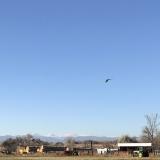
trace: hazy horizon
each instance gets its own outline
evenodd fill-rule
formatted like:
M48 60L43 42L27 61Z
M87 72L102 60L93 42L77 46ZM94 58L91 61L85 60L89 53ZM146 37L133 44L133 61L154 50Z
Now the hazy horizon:
M17 137L21 136L19 137L23 136L21 137L29 135L34 136L38 136L36 137L40 136L44 137L42 136L47 137L74 137L72 138L77 137L101 137L112 138L116 138L116 137L103 135L91 135L79 134L71 133L57 134L49 134L45 135L36 133L28 133L24 134L18 134L12 135L10 134L0 135L1 137L6 136L10 136ZM119 135L121 136L116 136L118 137L122 136L126 136L124 135Z
M0 106L1 110L0 123L0 135L22 135L28 133L37 133L41 135L46 135L54 133L59 134L72 133L70 134L105 136L110 137L115 137L127 134L134 136L139 136L145 124L145 114L159 113L160 77L159 71L160 67L160 44L160 20L160 11L159 9L160 1L154 1L136 0L132 1L124 0L111 0L105 1L89 0L85 1L63 0L35 0L33 1L7 0L0 2L0 18L1 22L0 29ZM104 81L109 78L113 79L107 83Z

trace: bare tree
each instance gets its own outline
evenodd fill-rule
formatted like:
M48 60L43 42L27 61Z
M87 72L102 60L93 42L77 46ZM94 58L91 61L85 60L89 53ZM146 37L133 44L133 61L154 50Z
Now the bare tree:
M67 138L65 142L65 146L71 149L73 149L75 146L75 140L74 139L70 137L71 138Z
M142 131L142 139L143 141L152 143L153 147L155 146L158 133L159 129L159 125L160 125L159 121L159 117L157 113L156 114L146 115L145 116L147 124L146 125Z
M136 138L137 137L131 137L128 135L125 135L121 136L118 140L119 143L137 143L138 142Z

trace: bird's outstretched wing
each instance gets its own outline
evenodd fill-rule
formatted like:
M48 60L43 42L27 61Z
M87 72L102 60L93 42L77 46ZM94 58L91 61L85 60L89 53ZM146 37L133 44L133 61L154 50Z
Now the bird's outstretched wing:
M112 79L106 79L105 83L106 83Z

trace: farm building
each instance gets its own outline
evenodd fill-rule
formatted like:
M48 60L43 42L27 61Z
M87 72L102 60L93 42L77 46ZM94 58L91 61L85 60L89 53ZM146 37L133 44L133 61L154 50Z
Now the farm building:
M17 146L17 151L16 149L17 154L27 154L32 153L33 154L34 153L41 152L41 146Z
M29 146L18 146L17 149L16 153L17 151L17 154L28 154L29 152Z
M151 150L152 144L150 143L118 143L119 152L120 151L130 151L139 150L143 148L144 149Z
M122 154L127 155L125 154L138 157L149 157L149 153L150 153L152 147L152 143L118 143L119 153Z
M152 143L118 143L118 147L120 155L121 154L125 154L130 155L136 157L134 156L138 157L136 156L141 157L149 157L149 153L150 153L152 147Z

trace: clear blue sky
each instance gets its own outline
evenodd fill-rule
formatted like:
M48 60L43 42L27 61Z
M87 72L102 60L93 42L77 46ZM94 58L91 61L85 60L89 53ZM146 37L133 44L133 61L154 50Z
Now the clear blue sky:
M145 124L144 114L159 113L160 102L159 98L160 90L160 1L134 0L74 0L13 0L2 0L0 3L0 107L1 111L0 122L0 135L11 134L15 135L17 134L36 133L44 135L51 134L56 134L75 133L80 135L119 136L123 134L140 135L142 129ZM104 84L107 77L113 79L108 84Z

